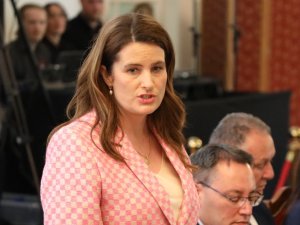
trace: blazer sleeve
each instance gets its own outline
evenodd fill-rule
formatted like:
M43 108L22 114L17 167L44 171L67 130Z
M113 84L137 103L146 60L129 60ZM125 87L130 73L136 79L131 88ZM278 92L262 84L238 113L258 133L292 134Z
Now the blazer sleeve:
M43 172L41 183L41 198L44 215L44 225L53 225L70 224L74 225L87 224L103 224L102 220L100 207L101 191L101 178L99 170L97 166L95 154L89 150L85 138L76 133L66 130L64 131L60 130L52 137L48 145L46 155L46 161Z

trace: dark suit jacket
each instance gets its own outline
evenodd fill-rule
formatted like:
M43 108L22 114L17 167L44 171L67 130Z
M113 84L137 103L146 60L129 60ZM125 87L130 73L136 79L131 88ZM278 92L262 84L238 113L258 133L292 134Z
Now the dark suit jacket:
M81 50L85 51L88 50L102 26L102 24L100 20L99 23L95 28L91 28L86 21L84 17L80 14L68 22L67 28L63 36L62 35L62 40L68 43L74 47L74 50Z
M298 200L291 209L287 215L285 223L285 225L299 225L300 223L300 200Z
M275 225L275 222L272 216L270 211L269 210L265 205L266 204L262 203L261 204L253 208L253 215L259 225Z
M8 48L11 58L12 65L16 78L20 85L26 89L34 86L37 82L37 77L36 70L35 66L37 66L40 71L45 68L50 64L51 60L51 56L50 52L47 48L43 43L39 43L33 53L35 64L32 63L30 57L31 57L24 42L20 37L18 39L10 43L6 47Z

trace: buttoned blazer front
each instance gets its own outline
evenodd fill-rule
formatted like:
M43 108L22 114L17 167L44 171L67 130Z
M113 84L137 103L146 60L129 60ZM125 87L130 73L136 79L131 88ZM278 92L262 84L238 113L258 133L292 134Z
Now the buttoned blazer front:
M114 160L102 150L99 141L100 128L96 127L90 138L91 129L95 116L93 112L63 127L53 135L47 147L46 160L41 183L41 197L44 214L44 225L79 224L129 224L196 225L198 217L199 203L196 188L190 171L186 169L176 154L163 140L157 137L167 157L179 175L184 192L184 196L178 221L175 220L168 195L164 189L132 146L125 134L122 138L122 133L118 131L116 138L120 140L120 146L118 150L125 159L125 163Z

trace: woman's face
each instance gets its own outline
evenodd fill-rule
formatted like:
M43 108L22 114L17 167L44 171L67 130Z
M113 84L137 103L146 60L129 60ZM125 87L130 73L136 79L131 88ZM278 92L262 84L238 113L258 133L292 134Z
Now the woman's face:
M56 5L53 5L49 8L48 13L48 18L47 33L50 34L55 34L62 35L66 28L67 20L66 16L63 11L60 7Z
M116 100L122 115L129 116L127 115L138 116L145 116L154 112L160 105L164 97L167 79L167 75L164 50L159 46L152 44L140 42L131 42L121 49L117 56L117 60L112 64L112 74L108 77L109 81L108 86L113 87L113 94Z

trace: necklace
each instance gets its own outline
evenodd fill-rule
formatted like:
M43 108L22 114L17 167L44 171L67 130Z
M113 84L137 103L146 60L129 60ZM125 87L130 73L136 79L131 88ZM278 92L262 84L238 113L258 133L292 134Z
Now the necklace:
M138 150L137 152L143 159L145 163L149 166L150 165L150 161L149 157L150 159L151 150L152 150L151 146L151 142L150 138L151 140L150 134L148 140L149 146L149 150L147 155L145 155L141 154Z

